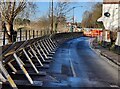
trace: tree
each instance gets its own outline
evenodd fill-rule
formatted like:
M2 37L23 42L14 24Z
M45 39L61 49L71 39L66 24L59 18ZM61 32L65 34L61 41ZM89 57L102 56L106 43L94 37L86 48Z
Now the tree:
M101 22L97 22L97 19L101 17L102 11L102 4L100 3L96 3L92 8L92 10L90 11L85 11L83 15L82 24L81 22L83 28L84 27L95 27L93 28L98 27L99 27L103 28L103 24Z
M87 27L85 28L89 27L93 27L91 25L91 21L90 23L92 14L90 11L85 11L83 15L82 24L81 22L82 27Z
M0 9L2 17L2 22L3 20L6 24L6 33L8 37L8 40L10 43L14 41L13 38L14 33L15 31L13 29L13 24L15 19L21 12L25 12L25 8L29 7L30 8L35 8L35 4L32 2L27 2L27 0L15 0L12 2L9 1L8 3L6 0L1 0L0 3ZM28 14L28 12L27 12L24 14Z
M54 9L54 18L55 16L54 21L55 27L55 31L57 31L58 24L61 23L63 24L66 23L66 12L68 11L69 7L69 2L57 2L57 3Z
M23 19L23 24L26 25L30 25L30 20L28 19Z
M17 25L23 25L23 19L21 18L17 18L14 20L14 24Z
M47 29L49 28L50 22L49 18L45 17L47 16L42 16L37 23L38 23L40 28Z
M100 18L102 14L102 4L100 3L98 3L94 5L92 11L92 23L94 23L93 26L96 27L96 26L98 27L102 26L100 27L103 27L102 24L102 23L97 22L98 18Z

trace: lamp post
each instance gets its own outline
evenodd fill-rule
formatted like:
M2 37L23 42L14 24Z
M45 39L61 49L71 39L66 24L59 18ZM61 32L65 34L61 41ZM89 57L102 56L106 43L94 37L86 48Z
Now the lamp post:
M73 7L73 25L74 23L74 11L75 7Z
M74 15L74 9L80 7L84 7L82 6L75 6L77 7L72 7L73 11L73 25L75 20Z

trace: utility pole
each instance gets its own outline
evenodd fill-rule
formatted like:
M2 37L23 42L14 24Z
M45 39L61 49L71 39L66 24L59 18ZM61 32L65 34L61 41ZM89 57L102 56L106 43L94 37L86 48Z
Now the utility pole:
M53 0L52 1L52 6L51 17L51 32L53 32Z
M73 25L74 23L74 8L76 7L73 7Z
M51 2L49 2L49 13L48 16L50 20L51 14Z

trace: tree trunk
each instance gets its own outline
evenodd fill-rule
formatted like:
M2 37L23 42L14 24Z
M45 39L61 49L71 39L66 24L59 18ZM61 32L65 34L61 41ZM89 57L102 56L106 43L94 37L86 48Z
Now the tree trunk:
M7 23L6 26L6 33L8 37L8 42L11 43L13 42L13 36L14 32L13 28L13 24L9 23Z
M57 32L58 22L56 22L55 25L55 30L53 31Z

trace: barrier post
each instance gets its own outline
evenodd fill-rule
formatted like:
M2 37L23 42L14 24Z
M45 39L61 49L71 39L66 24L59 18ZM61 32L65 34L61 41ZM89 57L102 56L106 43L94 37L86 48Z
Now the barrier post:
M25 55L34 69L36 73L40 73L39 72L34 64L31 59L28 55L25 49L23 47L23 51Z
M14 57L21 69L24 73L31 85L32 83L33 85L33 80L31 78L29 74L26 70L21 62L15 52L13 55Z
M11 77L8 73L6 69L4 67L1 61L0 62L0 68L2 72L7 79L11 86L12 87L16 89L18 89L15 83Z
M41 62L36 54L36 53L32 47L31 46L30 44L30 48L33 53L41 66L43 66L42 62Z

